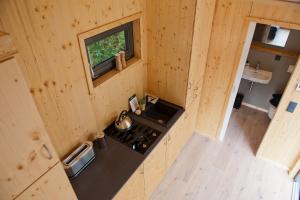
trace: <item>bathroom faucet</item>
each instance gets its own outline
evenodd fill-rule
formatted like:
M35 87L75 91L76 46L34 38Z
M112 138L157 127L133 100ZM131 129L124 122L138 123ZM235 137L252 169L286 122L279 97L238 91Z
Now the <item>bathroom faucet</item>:
M260 62L257 62L256 66L256 70L257 72L260 68Z

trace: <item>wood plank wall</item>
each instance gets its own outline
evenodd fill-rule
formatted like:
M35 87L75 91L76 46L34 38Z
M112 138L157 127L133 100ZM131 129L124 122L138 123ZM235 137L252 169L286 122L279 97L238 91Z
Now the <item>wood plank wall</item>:
M203 88L198 116L197 131L210 137L217 138L220 127L220 123L223 121L226 102L231 91L231 86L235 77L233 73L237 69L236 62L239 58L237 54L239 49L242 38L242 29L245 23L245 18L249 16L252 4L252 1L248 0L217 0L212 32L207 61L207 67L206 69Z
M196 8L194 28L192 47L189 72L187 92L186 99L186 108L189 108L193 103L197 104L197 107L195 111L197 114L202 89L205 72L208 50L211 33L215 7L216 0L197 0L197 4Z
M217 0L217 4L214 18L213 27L208 54L207 67L205 75L203 90L200 102L200 108L198 114L197 127L197 131L212 138L218 138L222 123L228 103L228 99L232 89L233 81L237 71L237 67L240 56L241 48L243 44L245 32L247 28L247 18L252 17L269 22L282 22L289 23L292 27L300 25L300 4L270 0ZM265 141L268 143L268 153L261 156L274 161L283 166L290 167L293 162L298 159L295 155L299 155L300 149L294 149L291 154L295 156L286 160L278 160L276 157L286 153L287 145L289 142L285 140L293 140L293 137L285 138L284 133L271 135L267 138L272 138L276 137L275 141L285 141L276 145L272 142ZM280 151L275 149L280 147Z
M216 0L216 8L213 1L198 1L203 7L199 8L202 18L209 16L206 24L202 21L202 25L207 27L205 33L194 29L196 0L161 1L157 0L140 1L136 0L104 0L94 1L90 0L69 2L56 0L31 0L1 1L0 12L0 29L13 35L20 53L18 59L22 66L22 70L56 149L61 158L83 140L112 121L120 110L127 107L127 97L133 93L142 94L146 88L151 92L179 105L188 106L196 94L192 92L198 86L202 86L204 70L203 65L206 59L206 43L197 41L198 37L209 39L210 29L210 21L214 18L201 99L197 127L199 131L213 138L217 137L228 101L239 58L239 51L242 45L246 18L248 16L299 24L299 5L270 0ZM142 39L143 55L142 62L118 75L97 88L95 96L89 96L77 40L77 34L90 29L141 11L144 15L148 11L147 20L147 31ZM192 48L197 53L197 46L193 46L193 29L195 42L204 45L194 58L192 54ZM202 63L199 68L193 68L198 62ZM191 88L189 92L188 81L192 81ZM143 20L142 28L146 27L146 21ZM147 75L146 64L148 64L148 78Z
M133 67L116 76L97 89L95 96L89 96L77 38L77 34L135 13L144 11L144 2L137 0L100 0L96 1L90 0L79 1L43 0L14 0L0 2L0 30L10 33L14 38L20 54L18 59L25 77L53 143L60 157L64 156L80 142L84 140L97 131L102 129L113 120L120 108L127 108L127 98L133 93L143 94L146 84L146 73L145 60Z
M300 157L300 117L300 111L298 106L294 113L287 112L286 110L291 100L300 104L300 93L297 91L295 89L300 80L300 59L298 59L295 69L288 83L283 96L277 109L276 113L271 122L268 128L261 144L257 152L257 156L264 159L270 160L279 164L288 169L292 169Z
M300 7L299 3L295 3L279 1L271 0L255 0L252 8L250 16L252 17L256 17L262 19L267 19L282 22L286 22L290 24L300 24L300 10L299 12Z
M147 17L148 57L148 91L159 96L178 105L185 106L185 102L190 61L195 14L196 0L147 0L147 13L150 13Z

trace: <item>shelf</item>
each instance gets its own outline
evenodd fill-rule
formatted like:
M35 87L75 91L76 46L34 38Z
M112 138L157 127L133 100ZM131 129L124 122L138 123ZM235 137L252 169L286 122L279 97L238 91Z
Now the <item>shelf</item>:
M274 47L267 46L261 43L257 42L252 42L251 47L251 49L254 49L260 51L267 52L273 54L284 56L290 57L298 59L299 55L299 53L297 52L292 51L288 50L286 50Z

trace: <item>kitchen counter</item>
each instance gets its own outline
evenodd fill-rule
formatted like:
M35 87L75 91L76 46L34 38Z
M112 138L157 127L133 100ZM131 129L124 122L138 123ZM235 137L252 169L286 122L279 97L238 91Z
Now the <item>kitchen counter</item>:
M173 118L169 126L165 127L139 116L132 114L130 115L133 119L145 124L161 132L160 136L144 155L137 152L107 136L105 138L108 145L104 148L100 148L94 145L94 149L96 156L94 161L82 172L78 176L71 180L71 183L76 194L79 200L105 200L112 199L136 170L143 162L147 156L151 152L182 114L185 110L181 107L180 110Z

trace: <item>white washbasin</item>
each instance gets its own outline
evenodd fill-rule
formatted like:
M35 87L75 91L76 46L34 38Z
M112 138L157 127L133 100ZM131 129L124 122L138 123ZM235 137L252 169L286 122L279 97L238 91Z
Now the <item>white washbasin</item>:
M245 68L243 72L242 78L250 81L259 83L264 84L268 84L271 80L272 76L272 72L267 71L259 69L259 70L254 69L256 68L249 67L245 67Z

